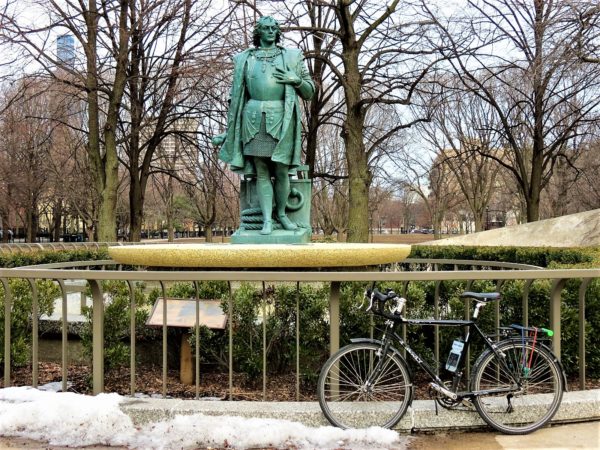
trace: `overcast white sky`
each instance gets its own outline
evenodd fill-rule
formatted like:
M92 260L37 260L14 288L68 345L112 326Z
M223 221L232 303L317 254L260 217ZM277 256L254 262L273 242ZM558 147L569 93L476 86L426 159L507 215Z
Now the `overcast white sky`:
M247 419L238 417L222 416L215 417L202 415L178 416L171 420L151 423L140 427L135 427L129 416L120 411L118 404L126 398L115 394L102 394L95 396L88 396L72 393L60 393L35 389L28 387L0 388L0 435L19 437L47 442L51 445L77 447L92 445L109 445L145 449L178 449L204 447L223 447L225 442L237 449L271 446L278 448L317 449L350 449L354 450L403 449L410 438L400 436L395 431L379 428L347 430L331 427L311 428L296 422L272 419Z

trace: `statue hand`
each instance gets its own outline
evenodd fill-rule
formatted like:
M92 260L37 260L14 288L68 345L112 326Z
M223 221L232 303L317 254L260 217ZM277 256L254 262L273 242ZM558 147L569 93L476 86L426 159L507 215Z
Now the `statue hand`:
M285 84L289 84L295 87L297 87L302 83L302 79L292 70L288 68L282 69L277 67L273 75L278 83Z
M223 133L222 133L213 137L212 137L211 141L213 145L218 147L222 145L224 142L226 138L226 132L225 132Z

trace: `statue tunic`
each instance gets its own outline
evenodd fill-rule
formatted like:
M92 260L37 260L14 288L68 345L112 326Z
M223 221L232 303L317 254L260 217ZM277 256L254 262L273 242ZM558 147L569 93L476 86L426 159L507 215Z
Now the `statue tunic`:
M305 66L301 50L279 47L281 51L281 59L286 67L295 71L302 80L301 86L297 88L290 85L283 85L283 105L284 109L281 128L275 131L277 127L273 125L272 133L279 135L280 139L276 139L267 131L268 120L265 121L266 134L275 140L277 144L273 150L271 157L273 161L285 164L292 169L300 164L301 148L301 128L300 119L301 115L299 98L310 99L314 93L315 87ZM244 174L252 174L254 169L249 156L244 153L244 112L251 92L258 95L254 88L246 86L248 80L259 82L246 76L254 74L246 69L251 65L262 68L262 61L252 64L250 60L252 55L258 49L248 49L233 57L234 65L233 81L230 96L230 105L228 111L226 137L219 153L219 158L230 165L233 171ZM259 97L253 100L266 101L279 101L278 97L272 100L263 97ZM270 77L266 80L271 83ZM249 133L246 138L253 134ZM261 105L261 116L263 109Z
M246 91L248 99L242 113L242 130L243 152L244 156L271 157L281 137L284 113L284 106L285 86L277 81L273 75L276 68L285 68L281 49L276 48L269 58L269 52L258 48L252 52L247 61L245 73L245 79ZM292 141L288 141L287 148L281 149L287 153L291 152Z

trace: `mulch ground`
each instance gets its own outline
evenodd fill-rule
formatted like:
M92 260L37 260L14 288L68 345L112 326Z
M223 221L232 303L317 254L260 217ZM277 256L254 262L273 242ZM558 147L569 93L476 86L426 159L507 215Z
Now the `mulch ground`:
M257 380L251 380L244 374L233 374L233 390L231 394L231 400L264 401L296 401L296 378L294 373L283 375L270 375L267 379L264 396L262 376ZM136 369L136 381L135 392L151 396L162 396L163 390L162 367L148 366ZM207 372L200 375L199 396L225 400L229 400L229 373L211 373ZM68 368L67 378L69 385L68 391L84 394L92 394L92 371L89 365L73 365ZM124 395L131 395L129 368L108 370L105 374L105 392L112 392ZM175 398L196 398L196 386L180 383L178 371L172 370L167 372L167 396ZM53 382L60 382L62 378L61 365L54 363L40 363L38 386ZM11 376L11 386L32 386L31 367L13 369ZM415 399L430 399L427 382L421 374L417 374L415 382L417 386ZM317 401L315 386L305 386L301 384L299 401ZM587 379L586 389L600 389L600 379ZM571 379L568 384L569 391L580 390L578 379ZM3 386L3 377L0 381Z
M296 401L296 379L294 374L271 376L267 379L266 395L263 399L263 386L262 377L256 381L251 381L243 374L233 374L233 385L232 400L281 401ZM135 376L135 392L151 396L156 395L162 396L163 390L163 375L162 368L154 366L137 368ZM229 400L229 373L200 373L199 396L225 400ZM84 365L73 365L68 368L67 378L69 385L68 391L84 394L92 394L92 367ZM129 368L108 370L105 374L105 392L112 392L124 395L131 395L131 378ZM195 384L187 385L180 382L179 377L179 372L175 370L169 370L167 374L167 396L177 398L194 398L196 394ZM60 382L62 378L61 365L54 363L40 363L38 371L39 375L38 386L53 382ZM11 374L11 386L32 386L32 375L30 367L14 369ZM316 395L312 390L301 387L299 401L316 401Z

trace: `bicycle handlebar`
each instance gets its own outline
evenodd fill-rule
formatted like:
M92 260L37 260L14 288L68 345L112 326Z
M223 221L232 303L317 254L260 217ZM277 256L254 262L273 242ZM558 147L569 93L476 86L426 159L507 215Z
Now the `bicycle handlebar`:
M369 306L366 310L367 312L372 310L374 314L379 315L388 319L396 321L403 320L402 313L407 299L400 297L391 289L386 289L384 294L374 287L365 291L365 296L369 301ZM479 309L487 303L493 301L499 300L501 296L498 292L481 293L473 292L463 292L461 295L462 298L471 298L477 300L478 303L473 314L474 319L478 316ZM396 305L392 307L392 313L385 311L385 304L391 300L395 300Z
M398 296L394 291L389 289L384 294L375 288L371 289L366 289L365 295L370 301L369 306L366 311L372 310L375 314L382 316L388 319L396 321L402 319L401 314L407 300ZM391 300L395 300L396 304L393 308L392 313L385 311L385 304Z

